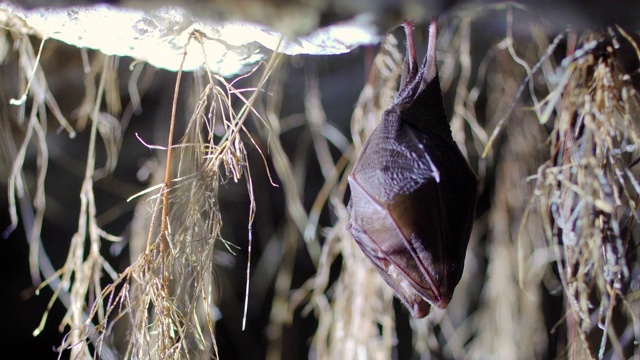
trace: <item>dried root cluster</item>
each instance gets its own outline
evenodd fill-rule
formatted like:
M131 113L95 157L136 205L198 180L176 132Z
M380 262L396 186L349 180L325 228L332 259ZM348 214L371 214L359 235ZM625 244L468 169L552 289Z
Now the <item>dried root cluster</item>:
M575 52L564 60L558 72L562 80L549 97L544 113L556 112L550 139L550 158L538 171L535 197L539 199L543 214L546 236L555 254L559 276L566 299L568 335L570 339L570 357L601 357L605 355L623 359L638 338L638 323L637 302L632 295L637 284L638 262L637 215L640 190L636 162L640 137L640 97L637 86L637 71L640 61L637 41L621 28L612 27L600 32L588 32L583 35ZM620 322L630 325L620 328Z

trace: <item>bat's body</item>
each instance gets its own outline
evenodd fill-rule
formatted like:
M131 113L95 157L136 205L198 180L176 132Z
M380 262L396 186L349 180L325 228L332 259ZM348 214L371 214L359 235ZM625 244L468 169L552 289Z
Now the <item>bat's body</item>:
M399 92L392 106L385 111L381 122L366 143L349 178L351 193L349 208L351 219L348 228L358 244L396 294L415 317L424 317L429 313L431 305L444 309L448 304L461 277L474 215L477 190L477 178L454 141L445 114L437 70L435 43L436 21L430 26L430 38L427 54L421 68L418 69L411 33L411 23L404 24L407 35L407 53Z

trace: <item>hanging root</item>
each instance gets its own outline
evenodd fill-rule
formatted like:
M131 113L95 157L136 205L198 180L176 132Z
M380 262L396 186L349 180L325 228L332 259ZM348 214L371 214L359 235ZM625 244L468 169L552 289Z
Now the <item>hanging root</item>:
M629 66L638 69L638 44L621 29L610 28L602 32L588 32L583 36L575 53L564 61L559 69L560 89L552 94L560 99L551 99L547 105L556 109L544 109L546 113L557 112L551 137L550 160L539 169L536 192L541 204L548 240L556 252L558 270L567 301L570 354L579 358L601 356L610 350L618 358L625 358L623 349L631 345L630 338L622 344L613 326L614 308L621 307L629 314L634 314L633 305L625 299L630 279L630 269L637 274L638 270L637 240L633 238L638 221L638 204L640 188L637 178L637 168L631 167L633 159L637 158L640 138L640 97L634 83L635 76L629 76ZM630 319L637 326L637 319Z

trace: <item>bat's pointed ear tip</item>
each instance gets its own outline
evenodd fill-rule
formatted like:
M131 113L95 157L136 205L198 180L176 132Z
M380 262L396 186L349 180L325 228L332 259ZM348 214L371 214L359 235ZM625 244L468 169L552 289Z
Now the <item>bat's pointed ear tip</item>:
M443 300L436 304L434 305L438 308L442 310L446 309L449 304L450 300L450 298L444 298Z
M414 303L413 307L411 310L412 316L416 318L423 318L427 316L430 313L431 307L429 303L425 301L419 301L415 303Z

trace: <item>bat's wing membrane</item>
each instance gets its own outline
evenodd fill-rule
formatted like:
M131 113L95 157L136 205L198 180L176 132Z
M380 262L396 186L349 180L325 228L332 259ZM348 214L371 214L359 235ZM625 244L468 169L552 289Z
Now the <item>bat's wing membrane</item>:
M352 194L349 206L351 217L350 230L364 252L374 264L386 282L391 286L415 316L426 316L429 308L424 299L439 307L445 307L449 300L448 294L441 294L440 287L444 278L442 237L442 206L439 188L440 174L431 158L426 154L421 134L402 123L392 115L386 117L369 139L349 179Z

